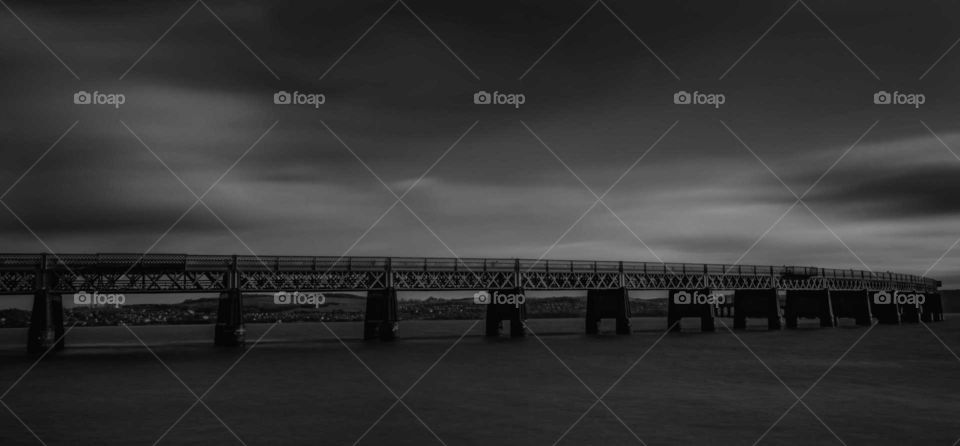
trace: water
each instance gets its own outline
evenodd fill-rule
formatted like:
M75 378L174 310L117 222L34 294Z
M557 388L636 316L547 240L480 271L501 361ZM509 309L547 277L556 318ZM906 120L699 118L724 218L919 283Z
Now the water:
M796 400L778 379L801 395L867 330L862 328L817 329L814 322L801 330L729 332L670 334L657 343L666 322L659 318L636 318L633 325L643 330L631 336L583 336L581 319L530 320L530 327L540 337L485 339L480 322L451 349L473 321L402 321L400 342L361 342L359 323L330 323L330 330L347 339L342 343L320 324L247 325L249 343L267 333L258 346L245 349L213 348L213 326L129 326L152 350L152 354L124 327L77 328L69 334L67 350L44 358L2 399L47 445L113 444L185 444L354 444L441 444L518 444L552 444L566 433L560 444L638 444L635 434L648 444L753 444ZM960 435L959 413L960 363L922 325L876 326L803 400L847 444L952 444ZM766 435L765 444L830 444L838 441L803 405L798 405ZM6 390L35 362L23 353L24 330L0 329L0 390ZM0 445L41 444L11 413L0 410ZM952 319L929 326L951 347L960 348L960 322ZM619 382L603 400L616 415L600 404L569 429L613 383ZM205 405L197 405L172 427L202 394ZM401 405L392 405L410 388Z
M158 325L128 326L130 330L121 326L79 327L72 329L66 338L71 348L136 347L142 347L138 337L149 345L207 345L212 344L214 325L195 325L162 326ZM362 322L332 322L325 325L317 323L246 324L248 342L254 342L269 329L271 334L260 342L266 343L337 342L337 338L348 340L362 340L363 331ZM457 338L470 328L474 321L468 320L413 320L400 322L400 334L405 340L428 338ZM532 319L527 322L530 328L539 334L549 335L561 333L571 334L583 331L583 320L571 319ZM24 348L27 333L27 329L0 329L0 350L15 350ZM632 324L636 331L660 332L666 327L665 318L634 318ZM483 329L482 320L468 335L481 336ZM694 320L686 320L687 326L693 329L699 326ZM605 321L608 331L613 331L613 321ZM508 328L509 323L505 322L503 327ZM136 335L130 334L131 329Z

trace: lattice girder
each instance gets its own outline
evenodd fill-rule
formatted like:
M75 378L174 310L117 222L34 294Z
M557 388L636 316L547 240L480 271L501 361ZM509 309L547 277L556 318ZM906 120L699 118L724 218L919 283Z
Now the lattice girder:
M575 289L579 290L624 288L639 290L668 289L833 289L837 290L890 289L934 292L941 283L926 277L896 273L786 266L671 264L632 262L545 260L277 256L267 257L163 254L75 254L65 255L25 254L0 254L0 294L25 294L44 288L52 292L71 293L81 290L126 293L199 292L222 292L233 286L247 292L284 290L349 291L377 290L393 287L399 290L467 290L519 288L534 290Z

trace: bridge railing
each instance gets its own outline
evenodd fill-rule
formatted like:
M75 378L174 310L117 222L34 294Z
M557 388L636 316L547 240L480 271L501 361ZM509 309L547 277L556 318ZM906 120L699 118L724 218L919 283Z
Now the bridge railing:
M275 273L290 272L315 272L319 273L332 272L367 271L386 271L390 259L381 257L328 257L306 256L237 256L237 269L246 272L271 272Z
M514 271L516 267L516 260L510 259L493 259L471 258L460 259L450 258L411 258L395 257L389 259L392 271L426 271L449 272L468 272L477 273L494 271L501 272Z
M44 256L40 254L4 254L0 256L0 268L7 270L30 269L35 269L39 267Z
M185 267L187 271L213 270L220 271L229 270L232 265L232 256L200 255L193 255L189 256L185 256Z

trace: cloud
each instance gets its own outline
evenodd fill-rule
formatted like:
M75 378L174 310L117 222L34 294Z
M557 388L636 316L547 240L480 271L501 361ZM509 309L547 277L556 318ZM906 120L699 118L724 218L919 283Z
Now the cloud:
M716 80L784 10L761 2L732 17L713 4L619 4L610 6L683 80L678 82L607 10L598 7L548 53L523 81L516 80L590 5L526 2L463 5L431 1L411 5L443 42L399 6L351 50L321 82L319 78L390 4L331 4L209 5L278 77L279 81L202 6L195 8L120 81L120 77L190 5L155 1L131 7L123 2L23 4L12 7L84 79L78 82L12 17L1 18L0 47L7 68L0 76L4 101L0 135L11 148L0 155L0 173L8 186L76 119L81 123L4 199L54 250L137 251L148 248L195 200L163 163L199 195L230 169L205 200L224 223L197 206L156 250L338 255L351 246L395 200L379 181L401 195L476 121L480 121L404 199L416 215L398 204L353 250L366 255L450 255L536 258L557 242L549 256L653 260L638 237L665 261L732 263L795 201L776 176L799 194L816 181L873 121L882 122L820 181L805 200L817 215L796 207L743 260L754 263L806 263L828 267L862 267L831 230L871 267L922 273L955 239L960 204L952 196L960 162L919 124L919 118L932 125L948 146L960 148L960 128L941 117L951 116L956 87L947 77L949 59L921 86L930 99L923 110L879 109L870 102L871 91L898 86L878 83L807 10L798 7L721 82ZM865 38L859 17L824 3L815 10L890 84L912 62L920 69L937 58L937 39L949 29L940 12L891 4L869 25L902 33L900 11L930 20L909 43ZM678 89L725 91L729 100L722 110L677 109L669 98ZM519 111L475 106L470 95L480 89L525 93L529 102ZM78 107L70 99L79 89L123 92L128 102L119 109ZM280 89L324 93L329 100L322 108L274 106L271 95ZM0 229L14 249L42 249L11 215L1 218ZM560 240L561 235L596 201L580 180L599 194L619 180L605 200L616 216L599 204ZM576 178L519 123L522 119L576 173ZM621 178L671 124L678 126ZM723 127L722 118L761 159L762 164ZM159 160L119 123L121 119L155 152ZM240 160L241 155L277 121L277 126ZM475 80L458 57L482 78Z

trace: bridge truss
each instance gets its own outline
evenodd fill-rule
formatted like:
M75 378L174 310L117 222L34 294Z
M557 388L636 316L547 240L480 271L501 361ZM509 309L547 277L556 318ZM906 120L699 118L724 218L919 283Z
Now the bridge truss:
M521 288L525 290L575 290L624 288L635 290L675 289L771 289L896 290L935 291L940 285L940 281L915 275L794 266L774 266L555 260L366 257L248 256L156 254L141 255L133 254L0 254L0 295L29 294L41 289L56 293L74 293L82 290L106 293L176 293L223 292L234 288L247 293L285 290L316 291L362 291L387 289L435 291Z

